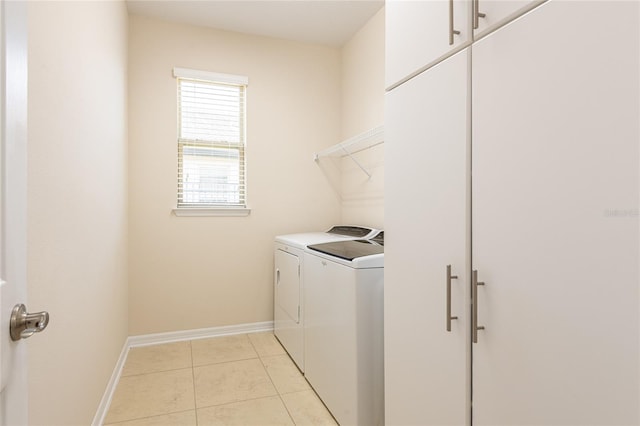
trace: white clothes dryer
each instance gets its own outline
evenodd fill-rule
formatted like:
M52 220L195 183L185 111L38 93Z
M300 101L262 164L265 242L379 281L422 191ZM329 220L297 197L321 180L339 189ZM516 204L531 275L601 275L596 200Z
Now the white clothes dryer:
M304 305L303 301L304 283L303 255L307 245L328 242L370 238L377 234L377 230L367 227L342 225L344 226L335 226L325 232L317 232L282 235L275 238L274 253L275 266L274 271L274 333L280 342L301 371L304 372Z

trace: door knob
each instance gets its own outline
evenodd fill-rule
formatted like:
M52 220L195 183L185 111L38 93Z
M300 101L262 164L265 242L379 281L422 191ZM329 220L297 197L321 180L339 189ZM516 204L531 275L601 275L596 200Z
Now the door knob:
M45 311L36 313L28 313L24 304L18 304L13 307L10 322L10 335L12 340L15 341L32 336L34 333L43 331L47 327L49 320L49 313Z

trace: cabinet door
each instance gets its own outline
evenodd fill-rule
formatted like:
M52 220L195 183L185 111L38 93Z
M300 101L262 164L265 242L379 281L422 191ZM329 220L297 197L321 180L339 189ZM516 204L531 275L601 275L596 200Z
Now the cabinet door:
M472 0L474 3L473 9L474 31L474 36L476 39L496 29L535 7L543 3L548 0ZM474 15L476 10L484 17Z
M468 209L467 179L468 137L468 81L469 51L464 50L387 93L385 119L385 185L388 189L385 202L385 287L384 291L385 361L385 416L387 425L465 425L468 419L469 349L468 305ZM446 329L447 296L446 265L452 266L451 299L451 315L458 318L451 321L451 332Z
M299 323L300 317L300 260L297 256L278 249L275 253L276 284L275 289L275 302L287 315L290 320L295 323Z
M470 41L469 8L469 0L439 0L423 1L387 0L385 5L386 69L386 85L389 87L437 60L453 50L458 49L466 45ZM450 44L450 33L452 29L461 33L453 36L453 44ZM454 20L450 29L450 18Z
M301 309L301 286L300 267L302 259L298 256L277 248L275 252L274 289L274 333L278 338L300 370L304 372L303 321Z
M551 1L477 43L473 48L473 184L473 263L485 285L478 288L478 314L479 320L478 343L473 345L473 425L639 425L639 247L639 41L638 2L573 2Z

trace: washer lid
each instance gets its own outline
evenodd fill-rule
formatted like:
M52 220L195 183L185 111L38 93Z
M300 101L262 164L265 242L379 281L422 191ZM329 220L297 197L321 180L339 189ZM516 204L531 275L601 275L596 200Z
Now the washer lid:
M384 253L384 246L371 240L347 240L345 241L340 241L317 244L309 245L308 248L315 251L343 259L350 261L352 261L357 258Z
M342 235L350 237L359 238L370 238L376 231L375 229L367 227L356 226L342 225L334 226L326 232L328 233Z
M317 232L290 234L276 236L275 241L283 244L292 246L301 249L305 249L308 245L336 241L370 238L381 232L372 228L358 226L342 225L332 227L329 231L323 232Z

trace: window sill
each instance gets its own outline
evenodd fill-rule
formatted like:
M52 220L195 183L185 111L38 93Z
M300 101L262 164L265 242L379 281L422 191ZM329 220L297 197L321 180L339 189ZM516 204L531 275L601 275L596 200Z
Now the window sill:
M181 208L175 208L172 210L174 215L180 217L214 216L223 217L234 217L247 216L251 213L251 208L237 208L215 207L183 207Z

